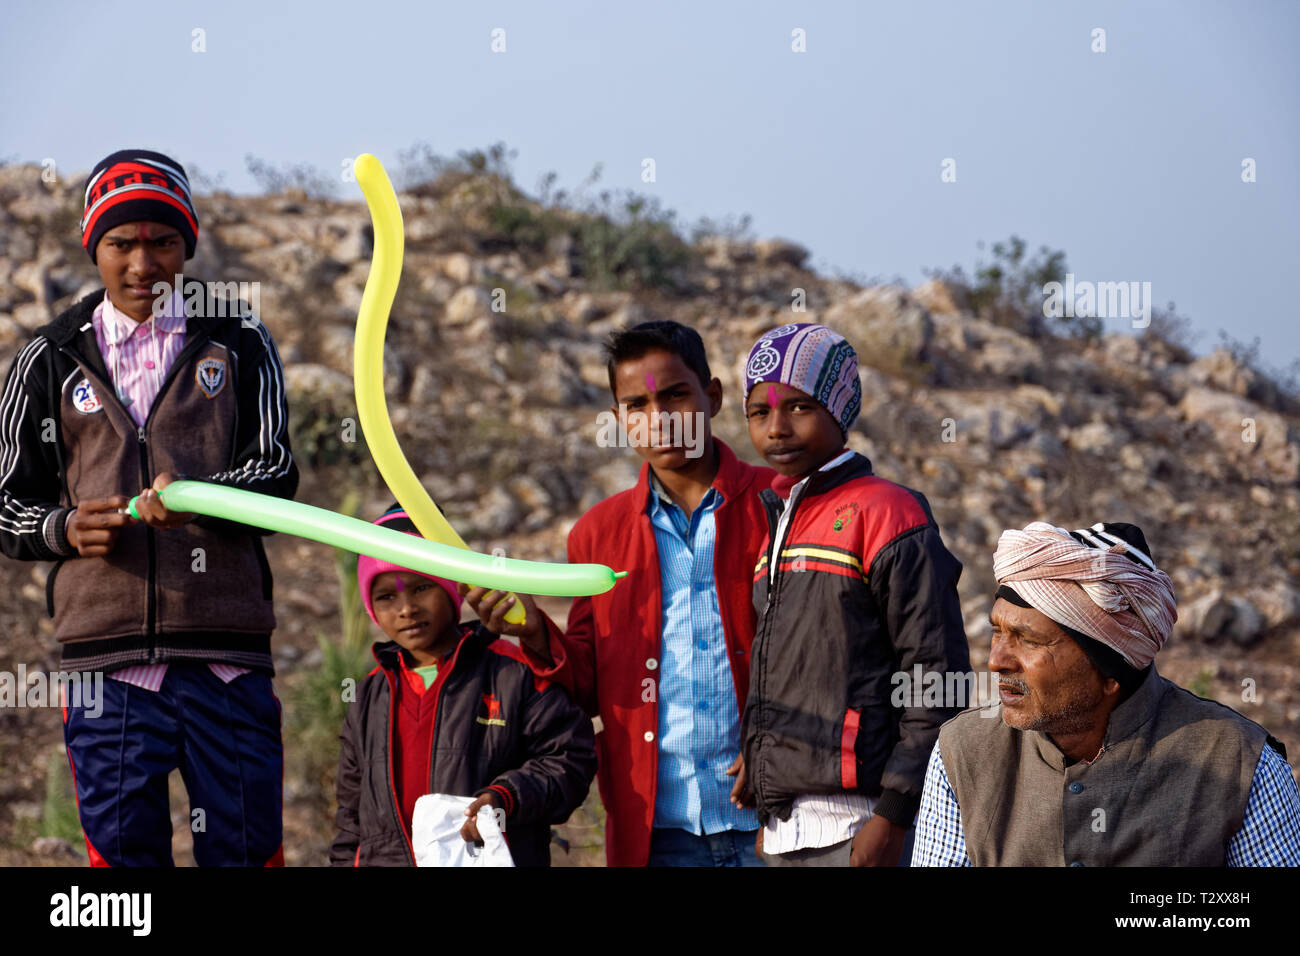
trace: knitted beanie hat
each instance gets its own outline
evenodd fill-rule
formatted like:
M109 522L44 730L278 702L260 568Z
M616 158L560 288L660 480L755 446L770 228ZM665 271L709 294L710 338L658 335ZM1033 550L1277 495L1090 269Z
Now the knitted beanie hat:
M403 571L424 577L439 584L451 598L456 618L460 616L462 601L456 582L417 571L390 562L365 555L358 557L357 574L360 595L370 618L378 624L374 612L371 591L375 577L388 571ZM384 513L374 523L419 537L418 531L405 511L398 508Z
M745 396L749 395L755 385L765 382L776 382L802 391L824 406L837 421L846 435L857 417L861 407L861 393L856 352L844 337L824 326L808 323L795 323L785 325L764 334L749 352L745 368Z
M105 232L124 223L137 221L158 222L178 229L184 240L187 260L194 255L199 230L188 179L181 164L163 154L144 150L130 149L113 153L96 164L87 182L81 228L83 245L93 261L97 261L95 249Z

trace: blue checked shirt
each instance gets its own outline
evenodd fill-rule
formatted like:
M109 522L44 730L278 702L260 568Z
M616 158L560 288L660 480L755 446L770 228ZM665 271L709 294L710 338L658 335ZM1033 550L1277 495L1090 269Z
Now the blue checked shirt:
M1265 745L1253 777L1242 826L1228 843L1226 863L1231 867L1300 866L1300 794L1288 763L1269 746ZM946 773L937 743L930 757L918 819L912 866L971 866L965 845L959 806Z
M715 512L723 500L717 489L710 489L689 518L666 495L652 475L648 512L655 534L661 576L662 606L658 696L659 716L659 753L654 828L679 828L700 836L731 830L756 830L759 824L753 811L736 808L729 798L734 779L724 773L739 754L739 714L720 613L714 574Z

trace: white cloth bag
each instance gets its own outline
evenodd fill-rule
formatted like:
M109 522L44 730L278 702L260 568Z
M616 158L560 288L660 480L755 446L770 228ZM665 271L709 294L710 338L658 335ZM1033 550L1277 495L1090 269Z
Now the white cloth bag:
M482 806L477 813L477 825L485 846L479 847L461 837L461 829L466 821L465 810L476 798L442 794L427 794L418 798L413 814L412 841L418 867L513 867L514 863L492 806Z

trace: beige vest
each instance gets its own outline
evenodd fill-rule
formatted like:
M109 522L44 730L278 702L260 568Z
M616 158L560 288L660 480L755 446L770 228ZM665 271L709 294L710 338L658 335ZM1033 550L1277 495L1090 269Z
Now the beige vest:
M958 801L968 857L974 866L1224 866L1228 842L1242 825L1252 779L1268 735L1263 728L1223 705L1197 697L1158 675L1153 667L1140 687L1111 713L1101 755L1090 764L1081 761L1067 767L1066 758L1046 734L1013 729L1002 722L1000 705L965 712L942 726L938 742L947 776Z

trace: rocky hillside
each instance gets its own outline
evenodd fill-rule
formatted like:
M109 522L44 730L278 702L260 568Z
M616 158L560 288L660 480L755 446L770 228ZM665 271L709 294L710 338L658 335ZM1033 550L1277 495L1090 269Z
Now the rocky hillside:
M1224 349L1201 358L1155 334L1064 338L976 315L967 287L933 280L913 290L891 285L864 288L807 270L807 251L792 242L711 237L689 244L666 232L609 227L604 241L586 215L530 200L495 176L464 173L405 191L401 201L407 240L404 274L388 333L386 388L396 431L425 486L475 548L535 559L563 560L565 533L585 508L634 481L638 461L630 451L597 447L597 414L610 404L600 342L609 331L648 317L675 318L700 330L727 398L714 430L748 460L756 461L740 411L740 364L758 334L788 321L820 321L845 334L860 352L864 407L850 444L871 458L880 474L926 492L949 545L966 565L960 588L976 664L987 658L991 554L1001 529L1043 518L1072 528L1102 520L1138 523L1177 585L1180 615L1176 636L1160 658L1163 672L1258 719L1300 754L1300 415L1295 398ZM305 502L338 509L347 490L359 490L365 515L389 502L361 440L346 442L346 419L355 419L350 372L354 318L369 265L371 239L365 206L289 193L253 198L216 194L198 198L201 240L188 274L212 280L260 282L260 316L274 333L287 368ZM0 357L6 367L29 332L98 284L94 268L78 245L78 182L44 184L37 166L0 167ZM338 632L338 592L329 548L277 535L269 546L276 577L280 682L320 663L316 635ZM48 766L60 739L58 711L0 711L0 840L12 860L30 861ZM47 568L0 559L0 669L55 665L41 587ZM289 862L319 863L328 833L317 812L295 815L295 801L314 798L311 783L286 779Z

